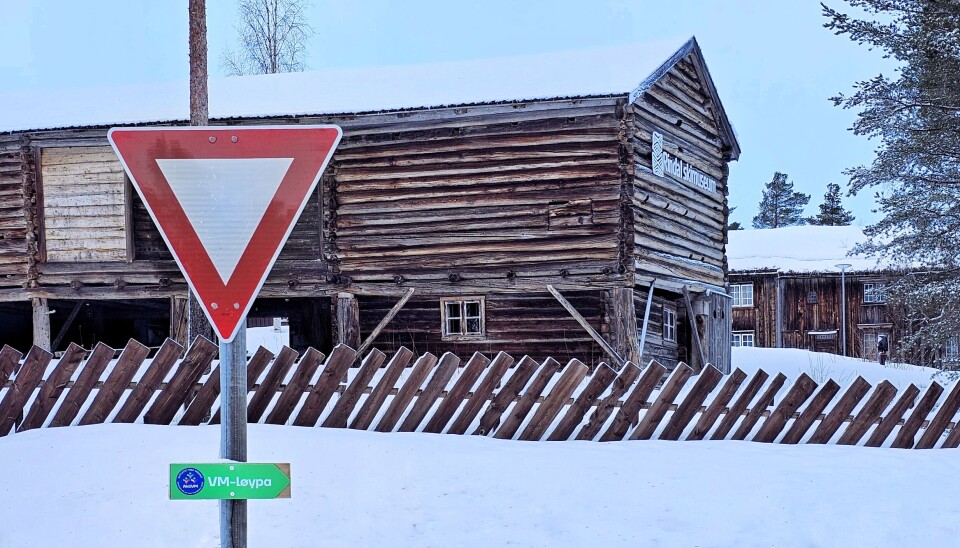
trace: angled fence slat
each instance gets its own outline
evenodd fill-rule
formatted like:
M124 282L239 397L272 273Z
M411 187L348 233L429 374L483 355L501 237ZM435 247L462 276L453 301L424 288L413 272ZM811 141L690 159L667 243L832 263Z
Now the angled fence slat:
M515 368L513 374L499 392L494 396L485 412L481 418L480 423L473 435L488 435L494 432L501 423L501 417L509 406L519 395L539 367L538 363L528 356L524 356Z
M85 350L75 343L71 343L56 365L48 378L40 384L40 390L24 420L17 429L18 432L41 427L53 409L73 374L85 356Z
M208 424L219 424L219 414L215 421L211 414L214 404L221 391L220 367L219 362L209 376L207 380L190 402L185 412L177 424L182 425L199 425L208 419ZM248 392L253 387L256 380L265 367L274 357L273 353L261 345L247 363L247 380Z
M595 438L618 405L620 398L624 396L640 375L641 369L631 362L627 362L622 369L610 388L610 393L599 402L585 424L577 435L576 440L589 441Z
M128 396L114 419L114 423L131 423L135 421L154 394L183 351L183 347L175 341L168 338L162 345L148 367L145 373Z
M503 352L499 352L486 370L486 374L473 394L468 396L463 408L447 431L452 434L465 434L467 430L486 403L493 399L495 390L508 369L515 360L509 355Z
M376 427L377 432L391 432L399 421L434 366L438 363L438 358L432 354L426 353L417 360L410 375L403 384L400 389Z
M633 388L616 414L607 430L601 436L600 441L621 441L632 424L638 423L640 410L666 372L666 368L653 359L644 371L637 383Z
M813 424L820 416L839 391L841 386L831 379L828 379L793 424L784 436L780 443L785 444L798 444L803 437Z
M326 361L317 381L309 392L305 401L293 424L297 426L316 426L322 413L349 369L356 359L356 352L348 346L340 344L335 347Z
M538 407L533 416L519 437L520 440L529 441L540 440L576 389L587 375L589 368L579 360L573 359L568 363L559 379L545 400Z
M181 406L194 394L193 390L196 384L211 364L219 349L218 345L203 337L197 337L176 370L166 387L157 396L154 402L144 415L144 422L148 424L170 424Z
M431 378L417 397L411 409L399 427L399 432L414 432L424 420L456 371L460 363L460 359L455 355L449 352L443 354Z
M413 357L413 353L405 347L400 347L395 353L386 367L385 371L378 384L364 402L350 426L350 429L367 430L370 426L403 372Z
M551 358L546 358L531 382L524 390L520 398L507 414L494 435L498 439L512 439L538 399L560 367L560 363Z
M325 355L313 348L308 348L301 357L291 378L280 394L266 421L269 424L280 425L285 424L301 399L319 365L323 362Z
M104 423L119 401L137 371L149 354L149 348L134 339L130 339L121 354L116 363L79 422L79 425L99 424Z
M2 388L10 377L15 371L23 355L15 349L5 344L0 352L0 388Z
M935 406L945 388L935 382L932 382L904 424L900 429L891 446L891 447L908 449L914 446L916 434L922 426L929 413Z
M880 416L894 398L897 391L896 387L884 379L877 387L870 398L853 421L845 430L838 441L838 445L856 445L866 433L869 428Z
M28 353L23 364L9 389L0 403L0 437L8 434L15 424L18 416L23 409L33 392L41 382L46 368L53 357L51 353L34 345Z
M947 397L938 410L934 418L930 421L921 438L914 447L916 449L932 449L943 433L949 425L960 406L960 383L956 383Z
M858 377L851 385L833 408L820 423L808 442L812 444L826 444L831 439L856 406L863 398L872 386L863 377Z
M337 400L333 408L322 424L323 427L346 428L349 417L363 393L368 387L375 374L386 359L386 355L378 349L373 349L365 357L354 379Z
M296 351L284 345L273 361L262 382L255 389L248 404L248 422L253 423L259 422L279 388L290 368L296 361L299 355ZM218 408L211 422L216 424L220 423L220 411Z
M490 360L478 352L475 352L465 367L463 372L453 387L443 399L436 411L422 431L429 433L441 433L458 409L485 368L489 366Z
M772 414L768 416L752 441L771 443L775 440L786 425L788 421L799 408L815 391L818 386L816 382L804 372L797 380Z
M729 432L744 413L755 396L769 377L767 373L761 369L758 369L732 407L728 411L711 437L712 440L720 440L725 439Z
M724 410L747 376L745 372L738 368L729 376L727 381L712 402L701 416L697 423L686 439L689 440L702 440L710 430L720 415Z
M877 426L866 443L865 447L881 447L890 434L902 418L906 411L914 405L916 398L920 393L920 389L911 383L897 402Z
M570 439L576 427L580 425L590 408L617 377L617 372L605 363L600 363L584 389L577 397L573 404L569 407L561 420L548 437L548 441L564 441ZM637 369L631 365L632 369Z
M659 395L643 415L629 439L634 440L646 440L651 438L672 404L693 373L693 369L681 361L676 367L660 391Z
M49 425L51 427L69 426L75 418L115 354L115 350L100 341L96 346L89 357L83 364L77 379L73 386L68 390L64 400L60 405Z
M763 414L773 402L776 395L782 387L786 380L786 376L782 373L778 373L771 382L770 386L766 390L752 407L741 423L739 427L732 437L735 440L745 440Z
M694 386L681 403L671 417L658 439L667 440L678 440L686 427L698 411L714 388L718 385L724 374L709 363L699 374Z

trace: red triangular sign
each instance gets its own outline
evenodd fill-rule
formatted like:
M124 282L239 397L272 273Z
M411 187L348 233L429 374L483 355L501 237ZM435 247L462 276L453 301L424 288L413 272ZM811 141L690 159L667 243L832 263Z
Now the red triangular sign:
M107 135L123 166L219 337L225 341L233 340L341 138L339 126L309 126L143 128L113 128Z

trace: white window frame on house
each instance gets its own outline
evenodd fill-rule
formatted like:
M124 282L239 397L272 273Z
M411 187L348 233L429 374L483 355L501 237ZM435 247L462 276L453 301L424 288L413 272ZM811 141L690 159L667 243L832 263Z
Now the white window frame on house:
M463 297L455 297L441 298L440 303L442 340L472 340L485 338L485 299L481 296L465 296Z
M730 291L732 307L737 308L745 308L754 306L754 298L753 283L748 284L732 284L730 287ZM745 291L746 287L750 290ZM749 294L749 298L747 298L747 294Z
M871 282L865 282L863 285L863 302L871 304L881 304L886 302L885 297L885 285L881 283Z
M662 333L664 341L676 342L677 338L676 332L677 328L677 315L676 310L665 306L662 313L663 325L663 329Z
M960 336L954 335L947 339L944 344L944 361L949 362L955 362L960 361Z
M755 331L734 331L732 334L732 347L755 347ZM750 344L747 344L748 340Z

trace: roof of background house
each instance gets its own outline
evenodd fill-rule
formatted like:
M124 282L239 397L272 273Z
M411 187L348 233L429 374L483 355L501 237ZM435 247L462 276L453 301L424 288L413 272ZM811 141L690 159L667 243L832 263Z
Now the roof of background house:
M837 264L850 264L849 272L865 272L894 269L891 265L872 257L848 254L856 244L866 241L862 226L792 226L774 229L745 230L729 231L729 242L727 246L728 263L730 272L773 270L784 272L805 273L821 272L838 273Z
M209 112L211 120L223 118L356 113L544 99L626 95L634 98L691 51L697 52L701 70L705 73L708 92L717 95L695 38L563 52L463 61L209 79ZM186 81L67 90L46 93L20 92L0 95L0 132L92 126L182 121L189 119L189 87ZM739 145L725 112L717 99L720 129L733 148L733 159L739 155Z

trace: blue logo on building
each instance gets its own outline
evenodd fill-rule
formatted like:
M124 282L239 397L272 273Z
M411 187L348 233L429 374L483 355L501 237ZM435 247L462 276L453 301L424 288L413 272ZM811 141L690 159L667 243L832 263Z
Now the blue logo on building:
M178 489L185 495L194 495L200 492L204 486L205 480L203 474L198 470L194 468L185 468L179 472L176 478L176 484Z

